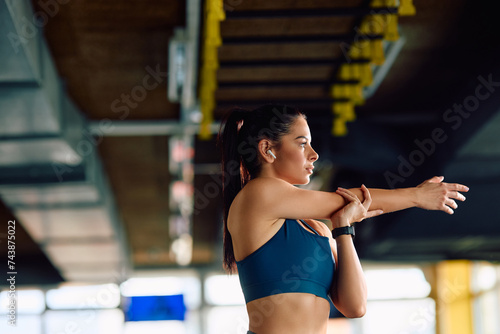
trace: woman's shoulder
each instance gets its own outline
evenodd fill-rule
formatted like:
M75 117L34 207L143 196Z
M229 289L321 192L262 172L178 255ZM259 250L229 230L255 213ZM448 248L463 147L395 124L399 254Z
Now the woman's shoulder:
M238 194L235 199L235 203L241 202L245 203L245 206L251 206L253 205L260 206L274 202L278 197L281 194L289 188L294 186L283 180L277 178L267 177L260 177L253 179L246 184Z

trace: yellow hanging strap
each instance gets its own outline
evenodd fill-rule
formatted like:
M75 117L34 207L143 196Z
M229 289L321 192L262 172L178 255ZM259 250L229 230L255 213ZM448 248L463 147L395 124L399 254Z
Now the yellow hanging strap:
M346 64L341 64L338 72L337 77L340 80L360 80L361 76L361 64L359 63L353 63L349 64L345 63Z
M361 59L366 60L370 60L372 52L369 40L363 40L354 42L350 49L348 54L350 59L356 60ZM362 86L366 87L372 84L373 78L372 73L372 69L369 63L357 63L358 69L355 70L359 72L359 77L354 78L357 80L359 79ZM341 68L339 72L339 79L349 80L347 77L351 78L350 74L350 70L343 69ZM344 71L341 74L340 71Z
M340 101L338 102L334 102L332 106L332 111L334 115L332 130L332 134L335 136L344 136L348 133L346 122L351 121L355 121L356 117L354 110L354 104L350 101Z
M400 4L398 10L398 14L401 16L412 16L416 15L416 9L413 3L413 0L400 0Z
M349 80L350 78L350 64L341 64L338 71L337 76L339 80Z
M398 18L397 14L387 14L389 15L385 15L385 20L386 24L385 25L386 29L385 30L384 39L388 40L389 41L396 41L399 39L398 24Z
M346 124L346 121L340 118L336 117L335 117L333 121L332 131L332 135L338 137L344 136L347 135L348 132Z
M354 105L360 105L364 104L364 99L362 93L362 87L360 84L352 83L339 83L332 86L331 91L331 96L335 99L344 99L351 100Z
M366 59L370 59L371 57L371 51L370 44L368 40L362 40L357 43L360 53L359 51L360 58Z
M386 1L384 0L372 0L370 4L370 7L373 8L379 8L387 6L385 4Z
M331 96L334 98L341 99L350 97L349 96L348 85L346 84L336 84L332 86L331 92Z
M225 13L223 9L223 0L206 0L205 5L205 26L203 40L202 65L200 71L200 89L199 93L200 107L202 115L202 121L200 125L199 139L210 139L212 135L210 128L214 120L213 113L216 105L215 96L215 92L217 88L217 70L219 66L218 57L218 47L223 44L220 32L220 21L225 20Z
M365 17L364 18L360 26L360 32L363 34L367 34L380 35L384 34L386 28L386 23L384 17L386 15L380 14L372 14Z
M362 85L358 83L359 84L352 85L351 92L352 96L351 99L354 105L358 106L359 105L363 105L365 101L362 91Z
M357 41L353 43L349 50L348 55L349 58L354 60L359 59L370 59L371 57L371 50L370 45L368 40L363 40L361 41Z
M375 39L370 41L372 56L372 64L382 66L385 61L385 57L383 47L383 40L379 39Z
M335 136L343 136L347 134L347 129L346 122L354 121L356 118L354 106L363 104L364 100L361 81L364 80L367 82L368 77L363 79L363 71L366 71L366 64L362 63L353 63L349 64L345 63L340 66L337 74L337 78L342 81L351 81L343 83L342 82L332 85L330 95L335 99L345 100L332 103L332 110L335 117L334 118L332 129L332 134Z
M373 81L373 75L371 65L370 63L362 63L364 64L360 64L360 72L361 76L360 81L361 86L366 87L371 85Z
M353 121L357 118L356 117L354 109L354 104L350 101L344 101L340 102L335 102L333 105L333 114L347 121Z
M397 1L395 0L372 0L370 4L370 7L373 8L381 8L385 7L390 8L388 7L393 7L393 8L397 6Z

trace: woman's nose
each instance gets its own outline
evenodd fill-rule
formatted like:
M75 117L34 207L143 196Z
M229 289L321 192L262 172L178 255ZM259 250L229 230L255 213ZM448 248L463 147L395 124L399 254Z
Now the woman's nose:
M319 159L319 156L315 150L311 148L310 160L315 161Z

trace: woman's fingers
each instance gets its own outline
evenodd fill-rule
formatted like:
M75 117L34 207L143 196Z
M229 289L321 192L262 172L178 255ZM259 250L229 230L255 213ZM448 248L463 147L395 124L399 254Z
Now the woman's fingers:
M352 215L352 222L358 222L371 217L377 216L383 214L383 210L374 210L368 211L372 201L371 194L366 186L362 185L361 189L364 198L362 203L359 199L355 194L347 189L340 187L336 190L336 193L342 196L345 200L349 202L344 208L344 213L351 212L348 214Z
M368 210L371 204L372 200L371 195L367 187L363 184L361 187L361 189L363 193L364 198L363 203L362 201L364 207Z
M374 217L380 215L384 213L383 210L371 210L366 213L365 219L368 218Z
M453 200L449 198L445 200L445 205L446 205L452 208L452 209L456 209L458 208L458 204Z
M469 190L470 189L466 186L461 184L453 183L445 183L449 191L450 190L465 192L468 192Z
M453 209L452 209L448 206L444 205L442 209L441 210L451 215L454 213Z
M347 189L339 187L337 191L337 193L341 194L344 198L348 198L349 200L358 202L361 204L368 210L372 202L371 195L368 189L365 185L361 185L361 190L363 194L364 199L362 203L357 196L353 193Z
M351 201L359 201L359 199L353 193L346 189L339 187L336 192L337 193L347 199Z
M464 195L457 191L451 191L450 193L449 191L448 197L451 198L456 199L461 201L465 201L466 199L466 197Z

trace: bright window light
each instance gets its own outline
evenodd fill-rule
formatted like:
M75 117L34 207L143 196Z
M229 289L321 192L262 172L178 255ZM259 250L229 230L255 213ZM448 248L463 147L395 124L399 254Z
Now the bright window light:
M7 320L7 317L2 315L0 318L0 333L5 334L42 334L42 316L38 315L29 315L17 314L15 326L10 326Z
M367 310L365 316L355 320L360 322L363 334L397 333L398 334L410 333L427 334L436 334L436 308L434 300L429 297L424 299L398 300L388 300L368 301Z
M199 277L189 276L170 276L168 277L153 277L131 278L120 285L122 295L126 297L139 296L154 296L171 295L184 294L184 301L188 309L195 309L199 307L201 303L201 285Z
M478 269L476 273L476 289L479 291L485 291L493 289L497 281L497 274L496 269L494 266L487 264L481 264Z
M85 310L73 310L69 311L65 310L52 311L47 311L44 316L45 329L44 333L57 334L67 333L90 334L122 334L123 330L124 317L123 312L119 309L102 309L98 310L94 309L89 309Z
M247 333L249 322L247 311L245 306L218 306L207 309L206 326L206 334L236 333Z
M9 292L11 291L4 291L0 293L0 314L7 314L9 310L9 305L11 302L12 298L15 298L16 312L18 314L41 314L45 310L45 306L44 293L40 290L17 290L14 295Z
M207 303L214 305L244 305L245 303L244 297L240 286L239 279L237 275L213 275L206 278L205 283L205 298Z
M56 310L71 309L100 309L115 308L120 305L120 294L119 287L115 284L103 284L105 285L82 286L66 286L47 291L47 306L52 309Z
M142 321L140 322L126 322L124 325L124 329L123 334L142 334L146 333L151 334L163 334L167 333L188 334L185 323L181 321Z
M424 298L428 296L431 290L430 284L426 280L422 270L418 268L409 268L405 269L366 270L365 274L368 290L368 300L379 300L417 298Z

